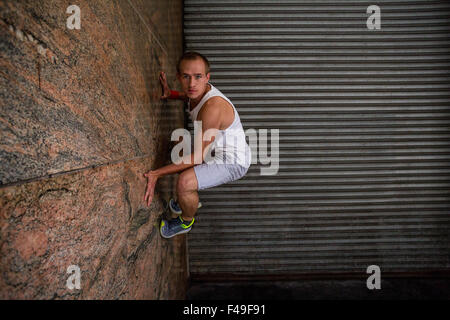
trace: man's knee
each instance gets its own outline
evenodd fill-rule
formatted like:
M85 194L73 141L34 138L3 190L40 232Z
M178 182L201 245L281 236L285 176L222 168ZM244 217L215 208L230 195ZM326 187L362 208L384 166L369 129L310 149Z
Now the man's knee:
M197 180L193 168L186 170L181 173L178 178L177 187L177 192L178 194L196 191L198 189L197 184Z

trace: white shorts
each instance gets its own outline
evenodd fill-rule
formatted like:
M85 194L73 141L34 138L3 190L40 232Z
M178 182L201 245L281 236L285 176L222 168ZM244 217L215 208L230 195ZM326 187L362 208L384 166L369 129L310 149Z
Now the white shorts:
M245 167L238 164L213 164L202 163L202 164L194 166L194 171L196 175L198 183L198 190L206 189L240 179L247 173L249 167Z

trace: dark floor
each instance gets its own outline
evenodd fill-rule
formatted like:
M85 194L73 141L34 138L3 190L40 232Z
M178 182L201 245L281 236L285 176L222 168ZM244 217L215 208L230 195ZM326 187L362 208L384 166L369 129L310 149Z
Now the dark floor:
M427 300L431 299L450 300L450 278L416 279L401 278L399 279L381 279L381 289L368 290L365 280L310 280L284 281L220 282L211 283L205 282L193 282L188 290L186 300L248 300L257 299L280 300L346 300L350 299L363 300Z

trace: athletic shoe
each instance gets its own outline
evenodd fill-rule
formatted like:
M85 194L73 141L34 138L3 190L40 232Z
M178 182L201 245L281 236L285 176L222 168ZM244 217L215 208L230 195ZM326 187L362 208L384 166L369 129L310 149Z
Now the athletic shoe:
M170 199L169 203L169 207L172 213L180 215L182 214L182 211L178 203L174 199ZM198 205L198 209L202 207L202 203L199 201Z
M178 217L171 220L168 220L162 219L160 226L160 233L163 238L170 238L175 236L179 234L187 233L191 230L195 219L194 218L191 222L185 221L180 217Z

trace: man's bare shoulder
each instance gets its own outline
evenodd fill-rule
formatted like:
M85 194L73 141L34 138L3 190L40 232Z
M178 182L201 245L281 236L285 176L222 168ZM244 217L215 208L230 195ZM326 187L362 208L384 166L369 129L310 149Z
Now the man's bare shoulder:
M208 107L212 108L222 108L228 106L229 104L226 100L219 96L215 96L210 98L205 102L204 107L210 106Z
M231 104L226 100L221 97L216 96L211 98L207 100L201 109L197 118L204 121L217 121L216 128L223 130L229 127L233 123L234 119L234 111Z
M217 116L221 114L225 107L227 103L223 98L216 96L217 97L212 97L207 100L202 107L199 113L199 117L210 116Z

